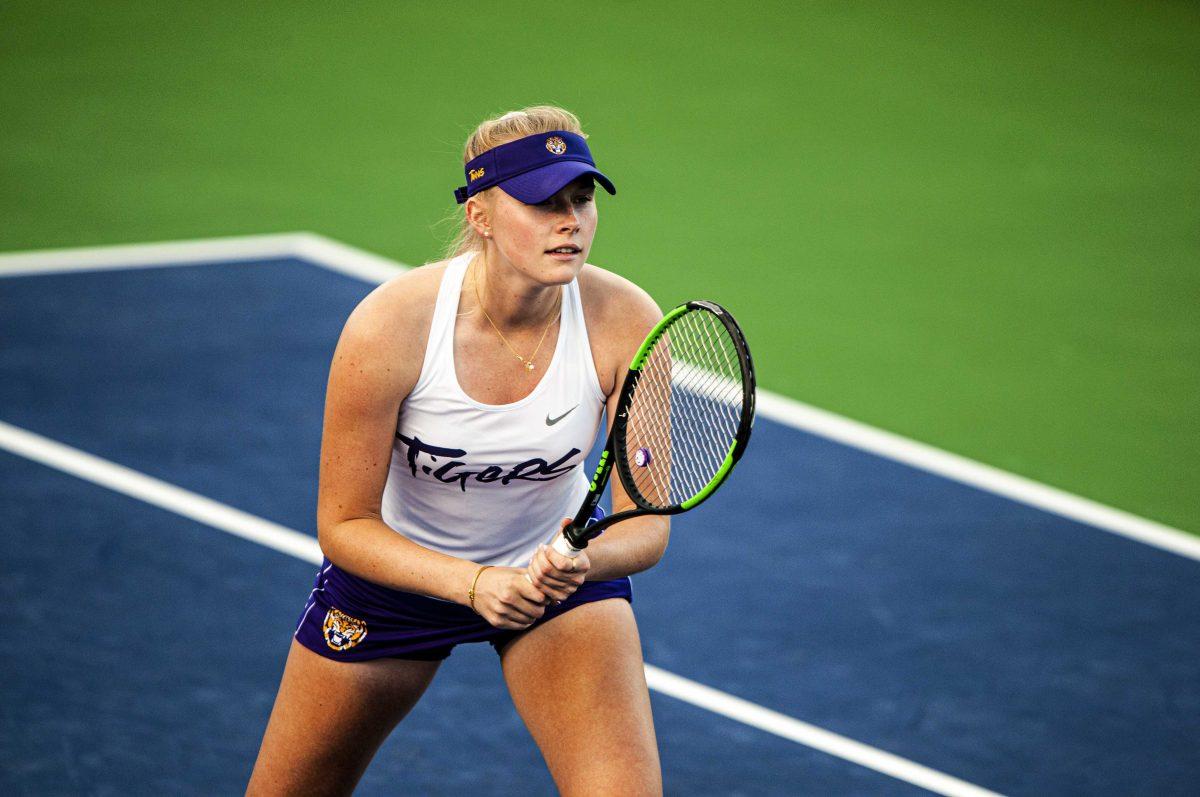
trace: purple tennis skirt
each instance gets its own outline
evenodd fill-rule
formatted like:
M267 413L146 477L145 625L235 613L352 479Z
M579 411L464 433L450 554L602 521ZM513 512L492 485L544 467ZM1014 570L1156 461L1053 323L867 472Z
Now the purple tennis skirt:
M446 658L457 643L487 641L499 652L510 641L524 632L495 628L468 607L434 598L387 588L345 572L326 559L319 571L294 637L309 650L331 659L341 661L360 661L386 657L422 660L441 660ZM586 582L560 605L548 607L532 628L583 604L610 598L632 599L630 582L627 577L608 581Z

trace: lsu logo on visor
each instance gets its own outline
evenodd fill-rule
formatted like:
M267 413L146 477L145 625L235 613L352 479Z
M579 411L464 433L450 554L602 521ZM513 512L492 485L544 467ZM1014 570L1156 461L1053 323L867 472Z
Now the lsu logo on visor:
M484 168L471 169L469 173L469 178L472 182L484 176L485 172Z
M545 145L548 151L555 155L561 155L565 153L567 149L565 141L560 136L552 136L546 140Z
M367 626L365 622L344 613L335 608L331 608L327 614L323 624L324 637L328 647L336 651L342 651L353 647L362 641L367 635Z

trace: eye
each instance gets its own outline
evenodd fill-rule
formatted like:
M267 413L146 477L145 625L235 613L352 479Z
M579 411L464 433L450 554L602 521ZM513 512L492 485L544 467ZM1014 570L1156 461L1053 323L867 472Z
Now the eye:
M586 195L580 195L574 198L577 204L585 204L591 202L593 199L593 195L588 194Z

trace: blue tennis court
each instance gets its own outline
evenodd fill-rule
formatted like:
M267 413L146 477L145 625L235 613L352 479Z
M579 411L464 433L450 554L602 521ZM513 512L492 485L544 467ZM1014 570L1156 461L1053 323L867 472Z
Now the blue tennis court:
M750 450L719 497L675 521L670 550L658 568L634 578L634 606L642 632L667 791L674 794L1060 794L1189 794L1200 778L1200 562L796 427L777 413L759 415ZM220 257L97 264L37 270L0 269L0 522L9 650L0 663L4 701L0 783L5 793L230 794L244 788L271 707L292 631L312 583L314 542L286 534L315 535L316 478L325 375L341 323L372 284L329 254L238 255L232 245ZM553 783L511 705L489 646L456 650L418 707L384 745L358 793L549 793ZM823 730L841 742L810 744Z

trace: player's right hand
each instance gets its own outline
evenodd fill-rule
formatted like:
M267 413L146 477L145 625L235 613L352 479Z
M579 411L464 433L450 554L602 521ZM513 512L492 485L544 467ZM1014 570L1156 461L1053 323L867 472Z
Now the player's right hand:
M474 604L475 611L495 627L510 630L523 630L541 618L550 599L530 582L524 569L497 566L489 568L481 573L476 584Z
M590 561L586 550L582 551L573 559L560 554L550 546L540 545L526 570L527 575L532 583L544 594L557 602L565 601L582 586L590 569ZM569 518L563 521L564 527L571 522Z

